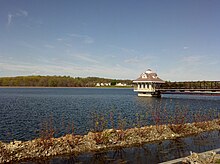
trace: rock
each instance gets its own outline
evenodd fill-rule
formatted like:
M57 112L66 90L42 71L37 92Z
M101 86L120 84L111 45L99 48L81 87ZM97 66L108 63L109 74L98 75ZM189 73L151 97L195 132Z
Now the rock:
M23 142L21 141L14 141L13 144L17 146L18 146Z
M91 132L88 133L88 134L84 136L84 139L89 140L94 140L95 136L95 133Z
M182 162L188 164L208 164L208 163L210 164L215 162L215 158L216 154L215 152L207 152L198 154L196 153L192 153L191 151L191 155L185 158Z
M7 161L12 163L17 160L28 158L41 158L46 156L59 155L66 153L79 153L91 151L95 151L100 148L100 151L105 150L119 146L124 147L131 146L135 144L139 144L154 141L160 141L164 139L174 139L177 137L183 137L187 135L198 133L207 130L208 128L203 129L195 127L195 123L192 124L188 123L184 125L184 129L179 134L175 133L166 125L154 125L138 128L134 128L123 130L107 129L102 132L90 132L86 135L74 135L69 134L59 138L50 138L49 140L37 139L31 141L23 142L19 141L15 141L7 143L0 142L0 149L8 153L7 157L2 157L0 151L0 163L3 163ZM213 153L203 154L192 153L189 157L185 158L185 163L211 163L216 159L216 155L213 151ZM213 127L208 129L220 129L219 123L218 124L216 120L212 121L206 122L203 123Z

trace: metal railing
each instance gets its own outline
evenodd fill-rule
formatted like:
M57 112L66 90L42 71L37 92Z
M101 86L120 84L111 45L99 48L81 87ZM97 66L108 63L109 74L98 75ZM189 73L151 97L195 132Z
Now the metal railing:
M157 87L157 89L183 89L200 90L220 90L220 81L193 81L189 82L188 81L184 82L166 82Z

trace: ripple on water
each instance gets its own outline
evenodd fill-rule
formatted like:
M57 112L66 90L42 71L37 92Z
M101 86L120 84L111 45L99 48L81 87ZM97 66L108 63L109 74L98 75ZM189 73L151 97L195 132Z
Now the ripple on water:
M0 140L9 141L14 139L19 140L29 140L39 136L39 132L43 122L52 118L52 121L57 130L57 136L61 135L67 132L71 123L74 122L75 133L80 134L84 134L94 127L93 125L95 113L105 115L107 121L110 116L110 111L113 111L115 124L117 125L118 118L126 119L127 123L126 127L131 127L137 124L137 113L145 116L142 121L142 125L153 124L153 119L151 116L152 112L156 110L164 111L165 108L168 114L173 114L177 108L182 109L187 108L189 114L199 110L205 112L211 109L212 110L220 111L220 97L194 96L177 96L179 95L171 96L165 96L161 99L155 98L145 98L137 97L136 93L134 93L132 89L106 89L84 88L0 88Z

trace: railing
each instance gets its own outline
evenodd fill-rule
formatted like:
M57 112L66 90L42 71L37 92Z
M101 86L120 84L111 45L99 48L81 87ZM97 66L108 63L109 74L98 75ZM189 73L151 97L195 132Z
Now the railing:
M142 88L134 87L134 91L138 91L147 92L154 92L156 90L153 88L149 89L145 88Z
M182 90L186 89L193 90L220 90L220 81L198 81L194 82L166 82L157 87L157 89L161 90L166 89L178 89Z

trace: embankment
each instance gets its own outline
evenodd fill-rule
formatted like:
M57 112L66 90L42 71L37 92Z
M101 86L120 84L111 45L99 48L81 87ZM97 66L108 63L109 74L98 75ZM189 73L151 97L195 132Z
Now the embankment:
M181 124L156 125L146 126L139 128L133 128L124 130L120 129L107 129L101 132L90 132L85 135L78 135L68 134L64 136L57 138L49 137L51 138L40 138L29 141L21 142L23 141L15 141L8 143L0 142L0 163L11 162L23 161L28 160L36 160L44 158L50 158L58 155L69 154L75 154L75 155L87 152L97 152L120 148L123 147L130 147L143 144L165 140L171 140L192 135L198 134L202 132L210 131L215 130L220 130L220 119L214 119L216 120L200 122Z

